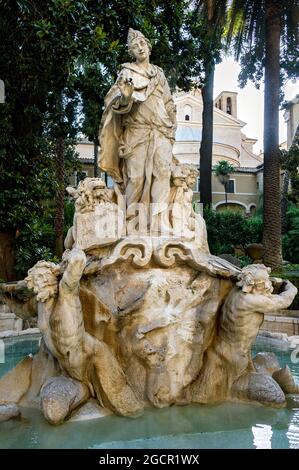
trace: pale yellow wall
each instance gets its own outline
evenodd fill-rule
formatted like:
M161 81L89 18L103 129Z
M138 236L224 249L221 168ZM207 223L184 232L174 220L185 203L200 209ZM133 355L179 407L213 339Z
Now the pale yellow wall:
M232 206L231 208L236 205L240 206L244 212L248 213L253 205L257 206L257 181L256 174L238 173L232 173L229 178L235 180L235 193L228 193L227 196L228 200ZM217 204L221 202L225 203L225 193L224 188L215 174L212 174L212 203L215 208L217 205L217 210L223 209L222 205Z

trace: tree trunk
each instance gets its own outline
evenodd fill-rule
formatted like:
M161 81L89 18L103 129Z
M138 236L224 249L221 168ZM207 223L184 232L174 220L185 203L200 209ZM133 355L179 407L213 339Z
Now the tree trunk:
M287 216L288 198L289 178L289 173L286 169L284 173L282 192L281 197L281 214L282 234L285 234L287 231Z
M64 139L61 135L57 140L56 151L56 180L58 185L56 195L55 201L56 205L55 224L55 253L57 257L61 258L64 250L64 196L65 192L64 173Z
M279 61L280 47L280 38L281 22L279 14L281 10L280 2L273 0L266 0L266 21L265 62L265 82L264 105L264 208L263 231L263 244L264 254L263 259L265 264L273 269L278 268L282 265L281 238L280 175L279 150L279 103L280 81L280 65Z
M98 162L98 155L99 143L97 135L94 139L94 173L94 177L98 178L100 175L99 167Z
M211 206L212 202L212 189L211 185L212 173L212 162L213 140L213 113L214 107L213 98L214 76L214 70L215 68L213 64L208 64L206 67L206 82L202 90L203 111L202 114L202 136L200 148L200 200L203 204L205 208Z
M0 232L0 279L8 282L16 279L14 268L15 257L14 248L15 232Z

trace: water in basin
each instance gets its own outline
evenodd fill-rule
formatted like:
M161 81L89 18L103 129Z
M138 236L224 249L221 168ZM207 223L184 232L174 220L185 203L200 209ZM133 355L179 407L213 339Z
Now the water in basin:
M93 420L77 422L67 422L57 427L50 426L44 419L38 410L22 409L23 419L0 423L0 448L57 448L130 449L135 448L144 449L157 448L180 449L265 448L299 448L299 396L297 402L289 400L287 409L274 409L257 405L228 403L212 406L193 405L149 410L141 417L134 419L112 416ZM39 337L32 337L25 340L13 339L6 341L7 348L6 363L0 365L0 376L4 373L28 353L34 353L38 347ZM257 342L253 354L260 350L276 352L282 365L288 364L295 376L299 379L299 365L291 361L291 350L285 350L272 342L263 340L263 343Z

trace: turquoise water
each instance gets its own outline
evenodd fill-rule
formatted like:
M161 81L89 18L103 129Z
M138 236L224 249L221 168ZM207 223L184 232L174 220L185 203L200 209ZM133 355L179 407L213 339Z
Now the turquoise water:
M299 397L297 402L289 400L287 409L273 409L256 405L225 403L215 406L205 406L195 405L149 410L145 412L143 416L136 419L122 418L113 416L82 422L68 422L58 427L51 427L43 418L38 410L24 409L22 419L0 423L0 448L58 448L127 449L138 448L144 449L157 448L180 449L263 448L299 448ZM282 365L289 364L294 375L299 379L299 364L295 364L290 361L290 350L282 351L268 342L256 343L255 351L264 350L272 351L277 354ZM17 340L10 340L10 364L14 366L13 351L18 355L34 352L38 345L38 338L28 338L25 343L16 344Z
M27 355L30 354L34 354L38 351L40 338L39 333L34 335L23 335L23 336L7 338L3 340L5 347L5 351L4 358L0 357L0 377L2 376L11 369Z

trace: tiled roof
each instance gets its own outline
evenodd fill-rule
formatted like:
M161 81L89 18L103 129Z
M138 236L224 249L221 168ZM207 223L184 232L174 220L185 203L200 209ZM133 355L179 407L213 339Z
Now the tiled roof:
M80 162L87 164L92 164L94 163L94 159L92 158L87 158L81 157L79 154L79 158Z
M262 164L255 167L236 167L234 170L235 173L256 173L262 170L263 170L263 164Z

